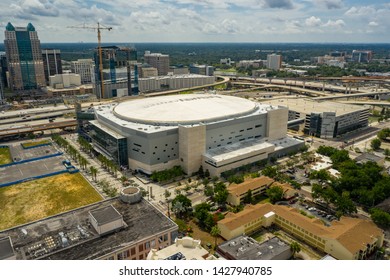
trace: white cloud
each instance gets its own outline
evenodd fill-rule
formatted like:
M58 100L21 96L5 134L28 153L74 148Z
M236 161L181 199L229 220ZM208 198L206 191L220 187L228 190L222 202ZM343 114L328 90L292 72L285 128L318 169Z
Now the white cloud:
M334 21L332 20L328 20L328 22L323 25L324 27L339 28L344 27L346 25L344 21L340 19Z
M320 18L314 16L310 16L312 17L306 19L305 22L306 26L311 27L316 27L321 26L322 22Z
M380 25L376 22L374 21L370 21L372 22L369 22L369 24L367 24L371 27L375 27Z
M345 13L346 16L357 17L367 16L372 15L376 13L376 9L370 6L366 6L358 7L353 6L347 11Z

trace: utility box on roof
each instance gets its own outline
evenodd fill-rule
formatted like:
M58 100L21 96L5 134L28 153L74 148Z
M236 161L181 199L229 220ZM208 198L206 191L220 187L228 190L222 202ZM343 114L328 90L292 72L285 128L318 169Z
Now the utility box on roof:
M92 225L99 235L103 235L110 232L117 230L125 226L122 215L111 205L103 208L90 211L89 214L90 221Z

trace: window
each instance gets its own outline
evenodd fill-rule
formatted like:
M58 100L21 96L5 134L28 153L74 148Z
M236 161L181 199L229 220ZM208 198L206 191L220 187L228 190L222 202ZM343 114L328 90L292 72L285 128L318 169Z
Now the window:
M143 251L144 249L143 244L140 244L139 247L139 252Z
M151 248L155 248L156 244L156 241L155 240L151 240L151 245L150 243L151 247Z
M263 125L259 124L255 126L255 128L262 127L262 126Z
M247 130L252 130L254 128L247 128Z
M146 251L148 249L150 249L150 242L149 241L145 243L145 247Z
M131 255L135 255L136 253L136 248L134 247L132 248L131 249Z
M135 146L142 147L142 145L135 143L134 144Z
M168 241L168 234L165 234L164 237L164 241Z

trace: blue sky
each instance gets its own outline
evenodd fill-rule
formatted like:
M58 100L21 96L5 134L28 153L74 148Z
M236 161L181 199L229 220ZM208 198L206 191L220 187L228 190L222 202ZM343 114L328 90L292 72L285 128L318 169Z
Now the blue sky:
M103 31L103 41L108 42L298 42L345 42L390 43L390 2L381 0L362 1L339 0L219 0L91 0L2 0L0 4L0 26L4 31L6 24L10 21L16 26L26 26L30 21L36 28L41 42L96 42L96 32L66 28L86 23L92 25L99 21L106 26L114 27L112 31ZM0 32L0 40L4 41L4 32Z

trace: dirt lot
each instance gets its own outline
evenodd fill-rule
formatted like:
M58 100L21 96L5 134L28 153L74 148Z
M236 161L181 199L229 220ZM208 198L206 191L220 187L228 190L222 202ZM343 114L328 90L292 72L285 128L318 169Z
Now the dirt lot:
M0 203L1 207L0 216L0 230L6 229L12 227L37 220L102 200L102 198L83 177L80 173L74 174L63 174L32 181L26 182L16 185L0 188Z
M209 233L202 230L192 221L190 221L189 225L192 227L193 231L192 236L194 239L201 240L201 242L202 246L206 248L207 243L209 243L213 246L214 246L215 238L209 234ZM218 237L217 240L217 245L222 243L226 240L224 240L220 237Z

